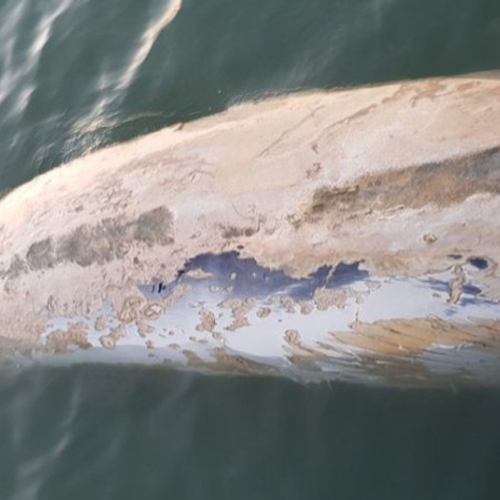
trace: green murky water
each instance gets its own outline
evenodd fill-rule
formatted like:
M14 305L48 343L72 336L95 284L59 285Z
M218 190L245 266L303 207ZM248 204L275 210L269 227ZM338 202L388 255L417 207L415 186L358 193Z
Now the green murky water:
M69 369L6 369L0 372L0 500L63 499L349 499L499 499L500 393L491 390L461 391L406 391L345 386L304 386L280 379L208 377L155 370L86 366ZM146 36L168 6L167 0L0 0L0 190L12 188L40 173L98 147L141 135L180 120L184 121L221 110L235 102L296 89L347 86L425 76L463 73L500 68L500 2L489 0L186 0L174 22L151 39ZM138 66L133 65L146 45L148 50Z

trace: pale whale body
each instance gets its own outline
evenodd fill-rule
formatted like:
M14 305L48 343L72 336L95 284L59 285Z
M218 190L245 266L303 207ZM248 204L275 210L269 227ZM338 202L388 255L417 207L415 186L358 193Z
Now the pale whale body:
M93 362L162 364L206 371L286 375L305 380L337 379L416 386L461 382L500 383L500 194L500 82L495 74L399 83L369 88L296 94L237 106L222 114L178 126L96 152L39 177L9 194L0 203L0 348L4 358L52 363Z

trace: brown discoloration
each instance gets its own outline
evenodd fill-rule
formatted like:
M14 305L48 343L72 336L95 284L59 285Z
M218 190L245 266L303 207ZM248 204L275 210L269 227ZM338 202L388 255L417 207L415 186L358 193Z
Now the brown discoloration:
M118 314L118 318L122 323L126 324L141 320L141 316L142 318L141 309L146 302L144 298L136 296L130 296L132 297L127 297L124 301L120 311Z
M244 300L236 299L228 299L220 303L218 307L225 309L232 309L233 322L225 329L231 331L235 331L240 328L250 326L250 323L246 315L255 307L256 303L255 299L249 298Z
M311 218L332 211L349 211L352 206L357 204L358 196L360 188L357 184L356 186L343 188L333 188L321 187L315 191L308 216Z
M77 323L69 324L66 331L60 330L56 330L48 335L45 347L47 351L57 354L64 354L68 352L70 347L77 347L83 349L89 349L91 345L88 339L88 333L86 329L86 324L81 322Z
M301 340L299 332L296 330L287 330L284 337L286 342L290 345L292 346L296 346L300 345L300 340Z
M154 332L155 330L153 327L142 321L137 321L136 324L137 330L139 335L144 338L148 335Z
M321 164L320 162L315 162L312 167L306 171L306 177L307 179L311 179L315 178L320 174L322 169Z
M173 220L172 215L166 207L159 207L141 215L135 223L133 223L134 231L134 239L146 243L148 246L159 245L163 246L172 244L174 240L173 237Z
M304 315L307 315L311 313L314 309L314 303L311 301L302 301L299 303L300 307L300 313Z
M449 297L447 302L453 304L457 304L461 297L462 293L462 289L466 282L466 276L464 271L462 267L457 265L453 269L454 278L450 282L450 288Z
M330 351L334 352L338 354L345 354L345 352L341 349L333 345L323 341L317 341L316 344L318 347L325 351Z
M201 322L196 327L197 331L202 331L213 332L216 326L216 322L215 315L211 311L203 310L200 314L201 318Z
M257 302L255 298L248 298L244 300L243 299L242 306L244 307L249 311L255 307Z
M156 302L148 302L142 310L142 315L145 319L150 320L156 320L160 318L164 313L164 308L160 303Z
M335 289L317 288L314 293L313 300L318 310L324 311L331 307L336 307L341 309L345 308L347 301L353 294L352 290L346 289Z
M246 308L242 307L234 308L232 312L234 318L232 323L225 329L233 332L240 328L247 327L245 326L250 326L250 322L246 316L247 312L248 312Z
M284 339L287 345L286 350L292 352L292 357L300 353L299 356L303 357L305 356L309 356L311 360L327 359L327 357L325 354L314 348L304 343L298 330L293 329L285 330ZM289 360L290 360L290 356L287 356Z
M431 233L428 233L423 236L423 241L429 245L435 243L437 240L437 236Z
M500 194L500 148L492 148L481 152L438 163L431 163L398 170L392 170L376 175L363 175L358 178L355 185L339 187L321 187L315 191L309 207L304 215L304 220L311 222L326 215L347 215L355 213L365 213L371 210L385 210L397 207L401 207L418 209L427 205L442 207L460 203L472 195L483 193Z
M257 231L257 230L251 227L240 228L231 226L232 227L227 227L223 228L222 236L226 239L230 239L244 237L250 237L254 235Z
M127 253L132 237L132 232L127 226L118 219L105 219L98 226L82 225L68 235L61 238L56 245L56 262L61 263L73 262L83 267L87 267L95 263L101 265L123 256Z
M216 347L211 351L216 361L215 363L208 363L206 367L211 371L215 372L230 373L264 374L268 373L269 374L277 371L273 367L260 364L256 362L240 356L229 355L225 349Z
M123 326L119 327L111 330L111 331L108 335L104 335L99 338L99 340L103 348L111 350L115 348L119 340L125 336L125 330Z
M262 307L256 313L259 318L264 318L268 317L271 313L271 309L267 307Z
M83 267L87 267L93 264L102 265L125 256L133 244L143 243L150 247L155 245L164 246L173 244L173 220L172 215L166 207L158 207L139 216L137 220L128 221L120 217L103 219L99 224L94 226L83 224L69 234L58 239L48 238L36 242L31 245L26 254L27 267L35 271L50 268L63 263L74 263ZM9 273L17 276L26 267L20 260Z
M190 350L183 350L182 353L186 358L191 366L203 366L207 364L197 355L197 354Z
M234 309L242 306L242 300L240 299L235 298L231 299L227 299L222 302L218 304L218 307L224 309Z
M455 324L438 319L396 319L392 320L382 320L372 323L355 322L351 326L353 331L349 333L330 333L336 340L345 345L376 353L388 355L406 355L414 353L420 353L436 344L454 346L464 342L479 343L486 341L482 337L468 332L466 326L459 324Z
M295 302L291 297L287 296L284 296L280 298L280 300L281 306L285 309L287 313L291 313L291 314L295 313Z

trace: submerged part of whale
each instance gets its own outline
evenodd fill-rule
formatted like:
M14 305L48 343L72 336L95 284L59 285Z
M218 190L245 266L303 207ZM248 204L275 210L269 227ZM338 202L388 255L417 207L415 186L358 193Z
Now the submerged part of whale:
M13 191L0 201L0 352L4 359L53 363L92 362L161 364L205 371L284 375L304 380L338 379L412 386L458 383L500 384L500 217L500 82L495 74L407 82L343 91L296 94L237 106L219 115L164 130L127 143L102 150L54 170Z

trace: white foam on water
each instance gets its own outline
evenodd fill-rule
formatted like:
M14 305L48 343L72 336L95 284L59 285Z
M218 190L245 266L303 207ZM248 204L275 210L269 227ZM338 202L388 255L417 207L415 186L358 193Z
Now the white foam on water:
M33 58L38 58L46 44L49 40L55 23L72 5L72 0L62 0L57 3L55 9L47 13L43 16L38 24L35 39L31 47L30 53Z
M43 50L50 38L55 23L72 5L72 0L64 0L43 6L46 10L41 17L35 28L32 42L23 58L18 58L18 66L14 66L13 51L17 40L18 26L22 19L29 2L24 0L8 11L7 17L0 27L0 43L1 59L5 60L3 70L0 77L0 106L8 97L13 96L13 101L8 111L3 113L3 120L13 119L21 115L28 105L36 86L34 82L36 73Z
M151 52L156 41L163 30L175 19L182 7L182 0L167 0L166 6L160 17L150 22L142 35L137 48L133 53L128 64L119 76L107 74L101 76L97 85L97 89L102 94L89 113L75 123L73 127L73 134L78 140L84 135L95 132L101 129L110 129L136 119L137 117L131 117L124 121L119 121L109 109L121 101L125 92L130 86L141 67ZM101 145L101 139L94 137L86 147L87 152Z
M182 6L182 0L168 0L166 8L160 18L150 23L141 38L140 44L131 59L129 64L120 79L117 88L120 90L127 88L150 53L159 35L175 18L179 12Z

